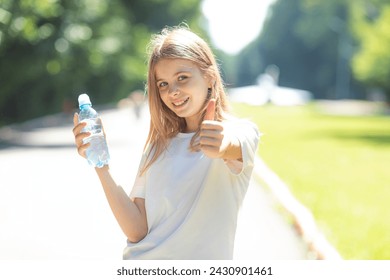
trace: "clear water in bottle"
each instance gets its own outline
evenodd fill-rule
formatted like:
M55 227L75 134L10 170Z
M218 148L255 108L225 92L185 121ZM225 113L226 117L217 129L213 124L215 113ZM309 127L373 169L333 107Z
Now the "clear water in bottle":
M88 162L92 166L100 168L107 164L108 164L110 158L107 144L102 129L101 121L97 112L92 108L92 104L87 94L81 94L78 99L79 103L80 112L79 113L79 122L86 122L87 124L81 132L91 132L90 136L84 139L83 143L90 143L90 147L87 149L86 154Z

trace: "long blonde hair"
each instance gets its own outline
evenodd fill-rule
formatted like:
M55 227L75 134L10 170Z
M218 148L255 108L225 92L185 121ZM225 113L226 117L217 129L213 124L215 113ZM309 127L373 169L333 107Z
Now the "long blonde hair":
M213 53L208 45L204 40L184 26L178 26L174 27L166 27L160 33L153 36L148 47L149 52L148 73L147 87L146 90L148 96L150 115L150 130L145 145L144 150L147 154L141 173L145 172L157 159L167 147L169 140L180 132L184 131L186 127L186 122L184 118L179 117L164 104L160 96L155 77L155 67L158 61L163 58L176 59L186 59L196 64L203 74L211 79L213 83L210 93L205 101L200 120L199 127L192 138L191 143L189 148L193 151L198 150L197 141L199 134L200 125L203 120L208 102L209 98L214 98L216 101L215 120L222 121L225 117L225 113L228 111L227 100L219 68Z

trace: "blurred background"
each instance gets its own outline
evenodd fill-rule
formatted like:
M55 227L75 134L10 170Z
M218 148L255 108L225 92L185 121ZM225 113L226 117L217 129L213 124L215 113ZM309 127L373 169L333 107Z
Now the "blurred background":
M386 0L271 0L267 1L165 0L0 0L0 128L39 117L58 113L71 114L77 107L77 96L83 92L89 93L96 105L114 104L143 89L146 79L146 47L151 35L167 25L171 26L185 22L194 31L210 42L218 58L235 113L243 117L249 117L258 124L264 135L259 154L290 187L299 200L311 210L322 231L345 259L390 259L390 212L387 205L390 198L390 121L389 117L390 83L390 2Z
M75 98L80 92L87 91L94 94L95 103L114 102L128 96L130 92L144 87L146 63L145 47L152 33L156 32L166 25L175 25L185 22L195 31L211 41L220 60L226 83L230 88L256 84L260 76L272 65L276 70L274 76L280 86L302 89L311 92L314 99L353 99L383 101L390 97L390 57L388 45L390 41L388 0L356 1L330 0L325 3L316 0L264 1L227 1L223 4L212 0L169 1L157 0L141 1L97 0L64 1L56 0L0 0L0 56L1 60L0 77L1 90L0 108L2 125L20 121L45 114L66 110L75 105Z

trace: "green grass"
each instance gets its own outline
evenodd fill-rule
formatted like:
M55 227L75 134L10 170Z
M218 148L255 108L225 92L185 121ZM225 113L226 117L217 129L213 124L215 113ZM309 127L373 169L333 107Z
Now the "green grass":
M345 259L390 259L390 117L382 116L364 116L353 117L324 115L318 112L314 104L300 107L282 107L268 106L256 107L240 104L233 104L233 110L242 117L247 117L256 122L263 134L258 153L264 160L290 187L294 195L307 207L311 210L320 229Z

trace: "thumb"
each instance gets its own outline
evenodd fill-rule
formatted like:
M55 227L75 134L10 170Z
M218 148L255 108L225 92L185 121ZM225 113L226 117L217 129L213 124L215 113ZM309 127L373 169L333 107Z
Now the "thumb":
M78 123L79 122L78 115L79 114L75 113L74 112L73 121L74 126L76 126Z
M215 116L216 99L210 99L207 106L205 115L204 120L214 120Z

